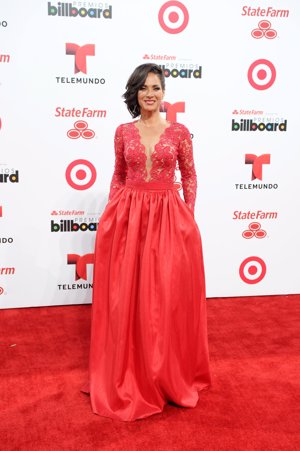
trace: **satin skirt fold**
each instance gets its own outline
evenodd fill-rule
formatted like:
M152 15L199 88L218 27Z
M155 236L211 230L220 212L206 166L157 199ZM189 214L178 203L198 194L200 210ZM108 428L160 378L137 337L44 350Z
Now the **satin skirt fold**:
M127 182L107 205L100 219L96 237L93 290L91 339L89 371L89 380L83 390L90 394L92 409L96 414L125 421L133 421L162 411L167 401L183 407L195 407L199 398L199 392L210 385L206 317L205 282L200 234L192 213L172 184L156 182Z

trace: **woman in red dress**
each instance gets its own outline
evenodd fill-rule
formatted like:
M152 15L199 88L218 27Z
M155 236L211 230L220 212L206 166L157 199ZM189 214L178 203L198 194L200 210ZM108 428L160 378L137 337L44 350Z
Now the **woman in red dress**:
M194 208L197 184L190 133L184 125L166 121L159 113L165 89L165 81L161 68L154 64L143 64L135 69L128 81L124 98L129 111L135 120L119 126L115 134L115 169L112 179L108 203L100 219L96 237L93 291L91 343L90 352L89 381L84 391L90 393L93 412L100 415L126 421L143 418L162 411L165 404L169 401L179 406L195 407L199 398L199 392L210 385L207 338L205 283L200 232L194 219ZM180 169L185 203L173 183L177 161Z

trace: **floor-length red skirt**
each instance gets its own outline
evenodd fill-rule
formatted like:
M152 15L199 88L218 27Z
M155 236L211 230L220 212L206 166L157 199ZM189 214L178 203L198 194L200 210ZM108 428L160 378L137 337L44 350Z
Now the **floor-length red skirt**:
M127 421L143 418L162 411L165 404L169 401L179 406L195 407L199 398L199 391L210 386L207 339L205 283L200 233L191 212L172 184L156 182L127 182L125 187L120 189L107 205L99 223L96 239L95 250L89 380L83 391L90 393L93 412L100 415Z

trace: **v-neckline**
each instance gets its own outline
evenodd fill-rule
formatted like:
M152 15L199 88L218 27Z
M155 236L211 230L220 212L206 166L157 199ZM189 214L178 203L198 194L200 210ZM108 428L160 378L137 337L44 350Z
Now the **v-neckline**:
M151 158L156 149L157 144L158 145L168 129L172 126L172 122L168 121L168 125L164 128L163 132L159 135L159 137L157 141L153 146L153 150L150 152L149 153L149 157ZM146 147L143 143L142 141L142 137L140 131L140 130L135 124L139 121L137 120L133 122L132 123L133 127L135 128L139 138L139 143L143 149L144 153L147 159Z
M168 122L169 125L167 126L159 136L158 140L157 141L153 146L153 150L148 153L150 154L147 153L146 146L143 144L141 135L140 130L135 124L139 121L137 120L131 123L136 131L139 141L139 145L141 146L145 159L146 180L148 183L151 179L151 173L153 165L153 156L156 151L156 148L161 141L167 130L172 126L172 122Z

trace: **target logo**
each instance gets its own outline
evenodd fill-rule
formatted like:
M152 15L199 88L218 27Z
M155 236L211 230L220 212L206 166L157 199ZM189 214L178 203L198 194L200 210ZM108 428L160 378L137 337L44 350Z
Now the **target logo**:
M86 58L88 56L94 56L95 54L95 45L93 44L88 44L81 46L78 45L74 43L66 43L66 54L69 55L73 55L75 56L74 71L75 74L79 72L85 73L86 74L87 73Z
M252 256L245 259L241 264L239 270L239 274L244 283L250 284L254 284L258 283L263 279L266 274L266 265L264 261L260 258L255 256Z
M255 237L259 239L265 238L267 234L267 232L266 231L261 229L261 224L258 222L253 222L249 224L248 229L243 231L242 234L243 238L248 239Z
M71 187L77 190L85 190L90 188L94 184L96 180L97 174L96 170L92 163L87 160L82 159L78 159L69 164L66 170L65 176L68 183Z
M94 255L93 253L89 253L82 256L81 256L77 254L67 254L67 264L74 264L75 266L75 280L77 280L82 279L87 280L87 265L89 264L93 264L94 262Z
M91 139L95 136L95 132L93 130L89 129L88 130L88 125L87 121L79 120L74 123L74 128L69 130L68 129L67 136L71 139L79 139L77 138L82 137L85 139Z
M248 70L248 80L250 84L254 89L261 90L265 90L271 87L275 81L276 77L276 70L273 64L269 61L265 59L260 59L253 62L250 66Z
M173 0L175 1L168 1L162 5L159 11L158 17L159 23L163 30L171 34L176 34L180 33L187 27L189 20L189 14L187 8L181 2Z
M277 34L276 30L272 29L271 28L271 22L267 20L261 20L258 24L258 28L253 29L251 33L252 37L256 39L260 39L264 37L268 39L274 39L277 35Z

